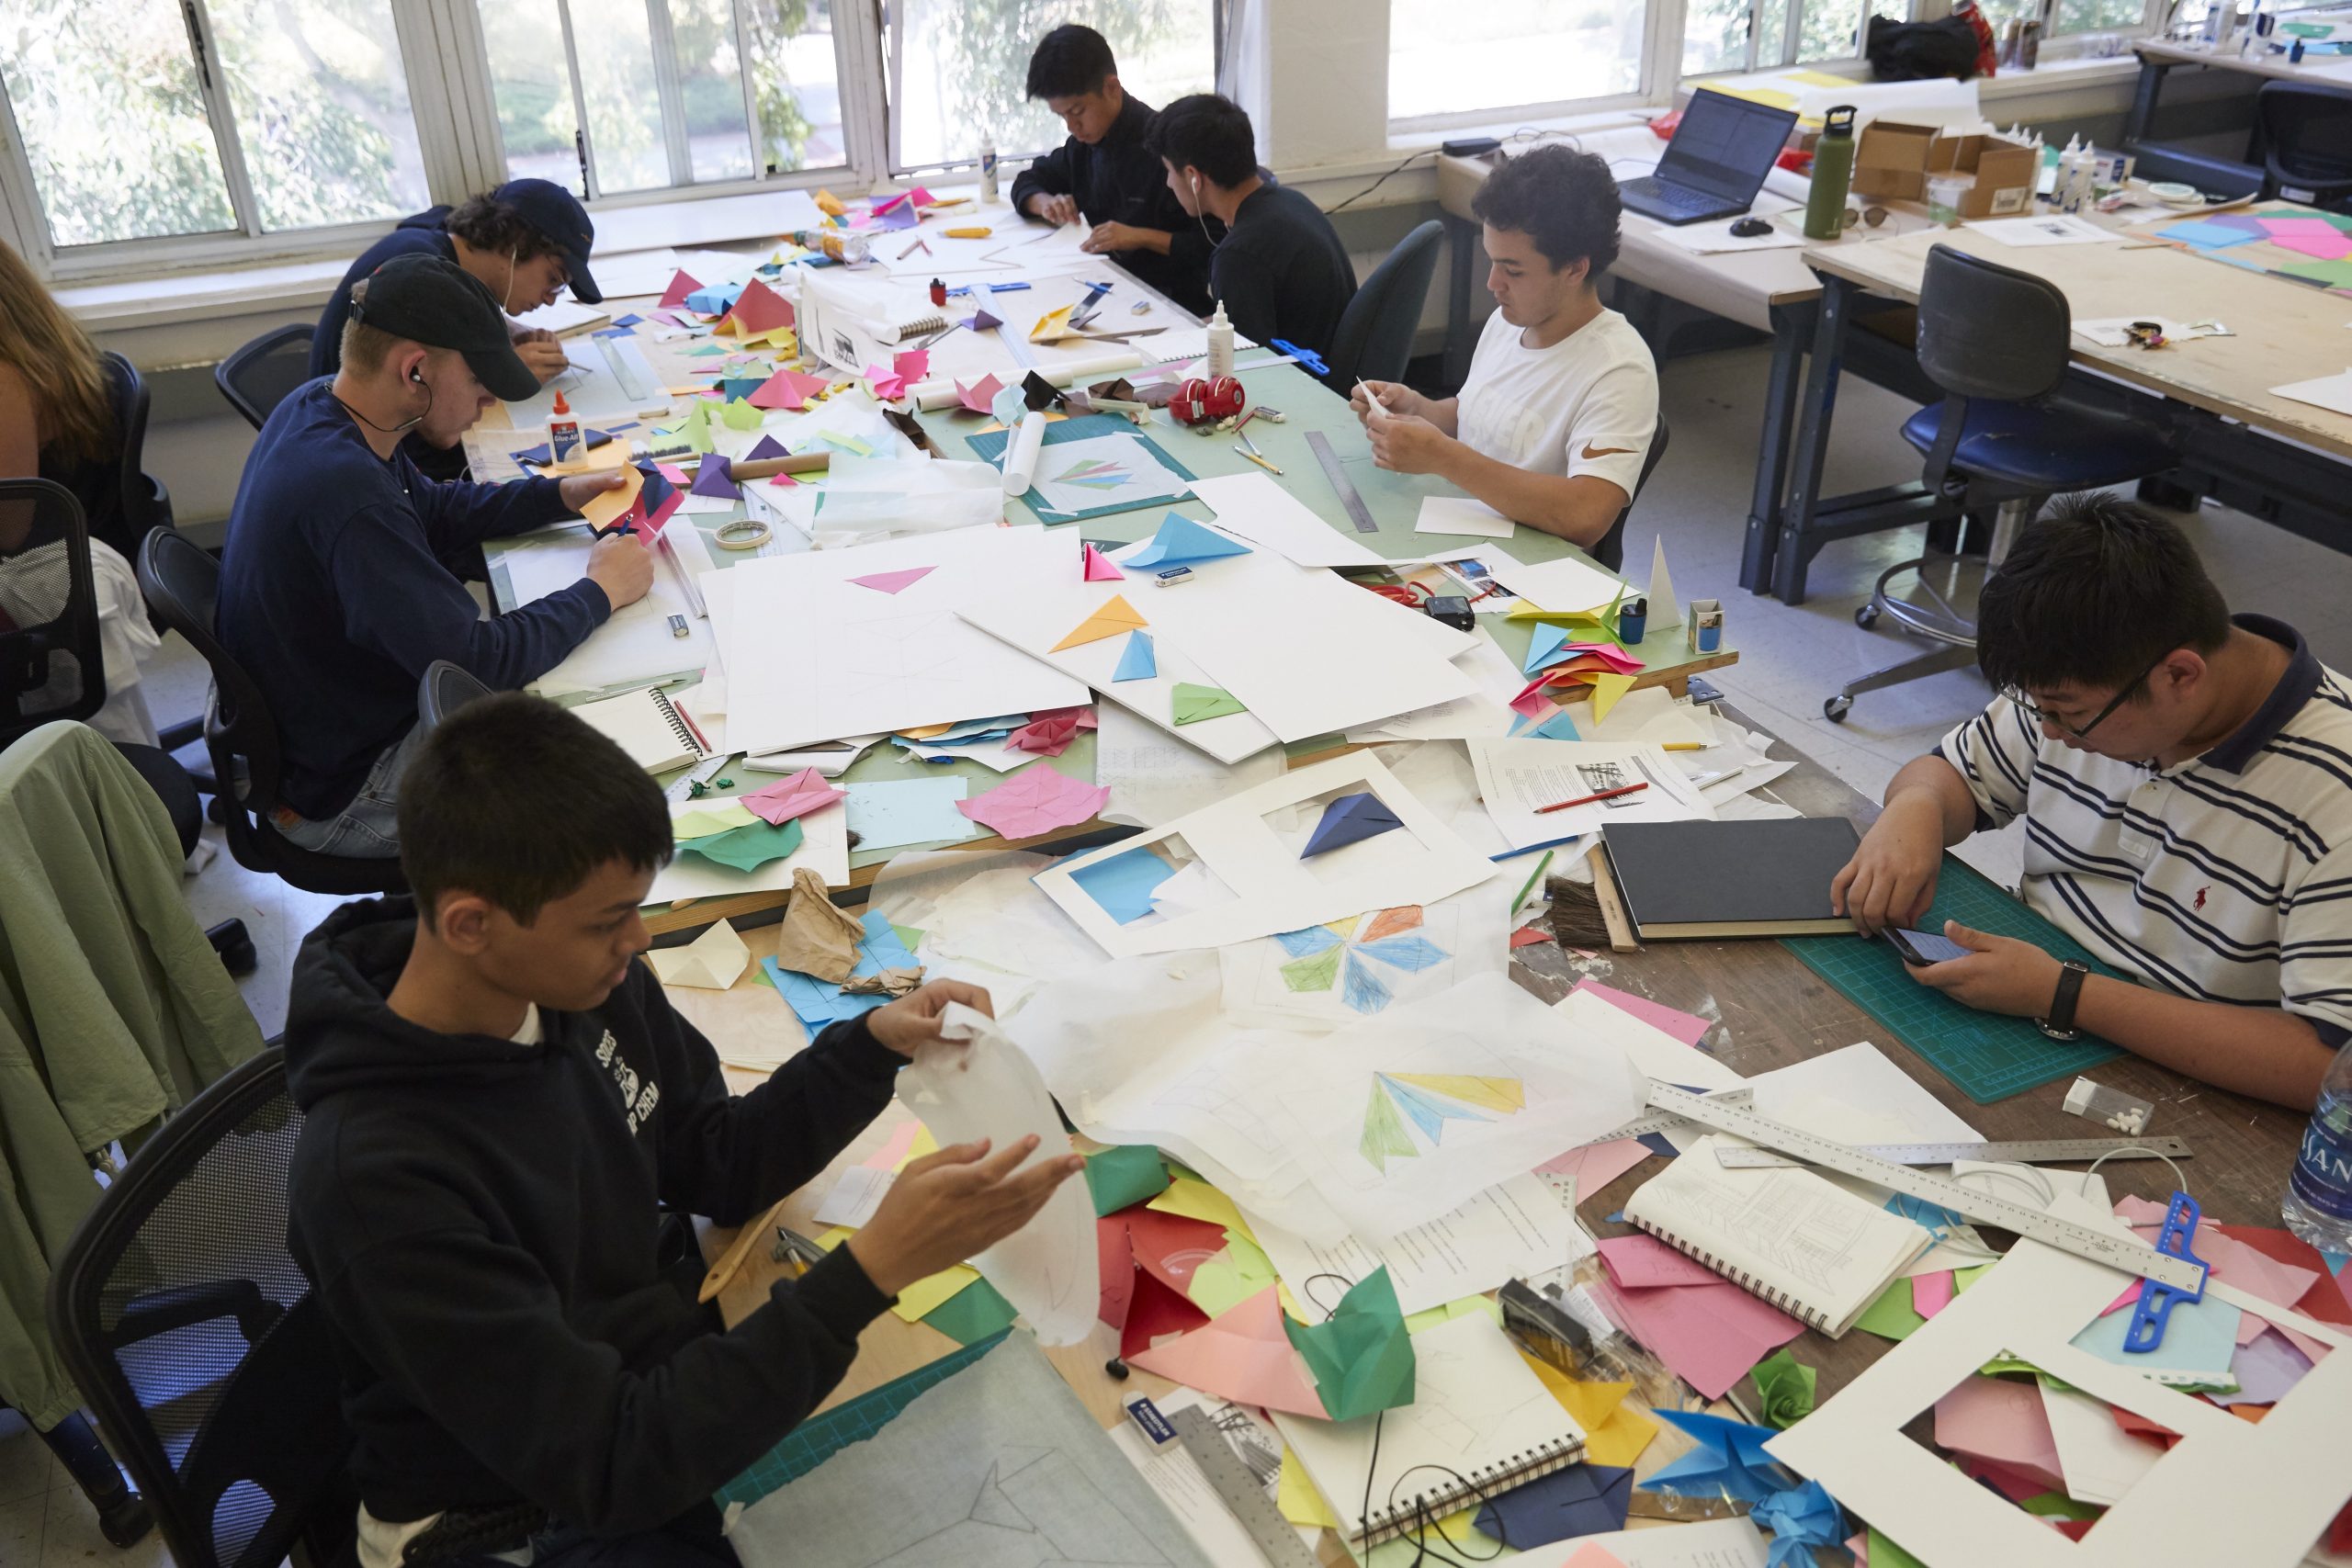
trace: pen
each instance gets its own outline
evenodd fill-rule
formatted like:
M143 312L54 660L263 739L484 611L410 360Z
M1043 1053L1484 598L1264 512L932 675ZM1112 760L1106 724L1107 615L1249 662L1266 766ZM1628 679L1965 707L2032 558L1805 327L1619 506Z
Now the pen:
M1553 850L1546 850L1535 869L1529 876L1512 903L1511 913L1514 917L1525 904L1530 895L1538 885L1554 858L1556 852Z
M1637 792L1648 787L1646 782L1638 782L1598 792L1588 795L1536 807L1535 814L1544 814L1606 800Z

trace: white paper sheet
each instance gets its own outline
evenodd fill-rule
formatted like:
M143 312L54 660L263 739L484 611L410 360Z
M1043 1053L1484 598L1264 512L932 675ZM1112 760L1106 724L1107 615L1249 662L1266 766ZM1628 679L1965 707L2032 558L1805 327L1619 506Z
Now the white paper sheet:
M1713 818L1713 809L1668 755L1654 745L1520 739L1470 740L1470 754L1487 808L1508 843L1521 851L1600 830L1611 824ZM1539 808L1636 782L1648 785L1638 793L1545 813Z
M1508 877L1498 877L1452 897L1423 906L1364 911L1361 916L1219 948L1226 1014L1238 1023L1322 1031L1339 1028L1397 1004L1442 991L1475 974L1504 972L1508 965L1509 901L1516 889ZM1164 910L1170 881L1155 905Z
M1512 1559L1516 1568L1566 1568L1589 1548L1596 1548L1623 1568L1765 1568L1769 1545L1763 1534L1744 1517L1580 1537L1535 1548ZM1578 1562L1575 1568L1589 1568L1589 1564Z
M1508 706L1526 682L1526 677L1501 650L1483 623L1473 632L1474 647L1454 660L1455 666L1470 676L1479 688L1473 695L1386 719L1378 724L1350 730L1346 738L1352 742L1366 743L1395 739L1433 740L1506 737L1518 716Z
M1108 805L1099 815L1102 820L1139 827L1155 827L1237 793L1280 777L1285 769L1282 751L1268 748L1229 765L1175 738L1165 727L1146 720L1118 703L1102 703L1097 708L1095 783L1111 790Z
M2120 230L2105 228L2078 214L2051 214L2030 217L1971 220L1969 230L2011 247L2037 247L2115 243L2131 237Z
M1360 752L1297 770L1169 823L1158 831L1064 860L1037 877L1039 886L1109 953L1119 955L1222 945L1382 908L1433 903L1497 875L1493 863L1476 853L1401 786L1374 756ZM1175 837L1239 897L1228 905L1172 919L1149 918L1122 926L1074 877L1087 868L1114 856L1142 852ZM1269 824L1268 816L1340 794L1370 792L1399 818L1399 828L1305 860L1282 835L1301 830Z
M1576 555L1566 555L1541 563L1522 563L1497 547L1488 546L1475 552L1498 580L1514 594L1546 611L1563 614L1604 607L1615 601L1629 586L1614 575Z
M1981 1142L1984 1136L1873 1046L1862 1042L1748 1078L1757 1113L1839 1142L1850 1144Z
M616 611L560 662L528 685L528 691L549 697L650 684L701 670L716 656L708 620L697 615L676 575L657 564L650 588L643 598ZM594 540L584 525L543 531L500 551L495 558L505 569L516 604L528 604L581 581ZM687 636L673 636L671 616L684 616Z
M680 270L681 257L676 250L665 247L615 255L596 254L593 270L598 288L608 301L626 299L643 294L660 295L665 291L675 271ZM698 274L691 274L700 281L707 281Z
M2344 414L2352 414L2352 369L2341 374L2271 388L2268 392L2272 395Z
M1710 1054L1687 1044L1613 1005L1590 990L1573 991L1555 1006L1555 1011L1564 1016L1581 1036L1605 1042L1623 1052L1643 1076L1703 1092L1741 1087L1750 1081Z
M987 714L1079 705L1087 700L1084 685L959 621L950 606L965 595L1017 598L1034 583L1069 573L1069 548L1039 527L982 528L746 562L729 570L736 576L729 724L732 744L750 751L776 750L879 729L902 729ZM932 568L927 576L892 593L857 583L853 579L918 567Z
M842 1170L824 1201L819 1206L813 1218L821 1225L858 1228L867 1224L896 1179L895 1171L854 1165Z
M1252 473L1194 479L1191 487L1194 497L1210 507L1220 528L1256 546L1274 551L1300 566L1327 568L1375 567L1386 564L1384 558L1306 506L1267 474Z
M945 1145L986 1138L999 1151L1032 1134L1041 1141L1021 1168L1069 1154L1069 1142L1035 1063L989 1017L959 1003L949 1003L942 1016L942 1040L922 1045L897 1080L897 1098ZM1020 1312L1045 1345L1071 1345L1086 1339L1097 1314L1100 1284L1094 1213L1082 1176L1065 1179L1023 1228L973 1257L971 1262Z
M1516 528L1512 520L1476 498L1439 495L1424 496L1417 517L1415 533L1424 535L1466 536L1499 539L1510 538Z
M2075 1391L2041 1384L2040 1390L2068 1495L2078 1501L2105 1506L2116 1504L2156 1465L2165 1452L2155 1441L2121 1429L2103 1402Z
M1498 1184L1437 1218L1408 1228L1377 1247L1351 1235L1331 1246L1316 1246L1258 1216L1250 1215L1253 1234L1284 1283L1301 1303L1335 1303L1343 1289L1386 1266L1402 1312L1408 1314L1498 1288L1509 1280L1561 1268L1597 1251L1594 1243L1548 1183L1528 1173ZM1338 1275L1344 1285L1313 1276Z
M746 873L694 855L679 853L656 876L647 898L648 904L788 888L797 867L809 865L831 886L847 886L849 876L846 811L840 804L794 818L803 824L803 842L792 855ZM673 819L728 804L723 801L705 800L672 804Z

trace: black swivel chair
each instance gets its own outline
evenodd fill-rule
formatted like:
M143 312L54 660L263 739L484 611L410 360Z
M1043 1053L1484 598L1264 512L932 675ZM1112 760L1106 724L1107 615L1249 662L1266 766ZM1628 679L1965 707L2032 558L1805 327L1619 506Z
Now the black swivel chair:
M163 625L185 637L205 660L215 683L203 733L226 808L226 839L234 860L250 869L270 873L306 891L340 896L403 891L406 886L396 858L375 859L336 856L301 849L286 840L275 827L281 759L277 727L255 682L219 641L213 631L220 564L177 532L160 531L148 536L137 565L141 584L153 614Z
M272 330L246 343L216 366L215 381L226 400L258 431L285 396L311 378L309 366L314 329L310 324L297 323Z
M308 1565L350 1560L358 1495L347 1471L353 1439L340 1412L339 1376L321 1305L288 1247L288 1171L303 1117L288 1092L282 1049L263 1050L200 1093L138 1151L69 1240L52 1269L47 1312L61 1356L113 1448L142 1492L178 1568L273 1568L289 1555Z
M1902 436L1926 457L1924 484L1957 515L1996 508L1985 570L1996 570L2019 534L2052 494L2107 487L2159 474L2178 462L2169 435L2159 426L2059 395L2069 365L2070 310L2064 295L2041 277L1993 263L1945 244L1928 254L1917 311L1917 355L1921 371L1947 395L1905 422ZM1855 618L1866 629L1883 616L1937 646L1927 653L1854 680L1823 704L1826 717L1842 723L1856 695L1975 663L1975 626L1928 579L1929 557L1900 562L1883 572ZM1926 604L1893 594L1889 585L1904 573L1917 573Z
M1361 286L1341 316L1325 360L1329 368L1328 384L1343 394L1359 379L1401 382L1410 357L1412 344L1442 253L1444 226L1432 219L1409 232Z
M151 394L135 367L122 355L109 351L100 355L107 373L110 405L120 446L116 479L115 525L110 528L93 520L93 534L116 546L129 560L136 558L136 546L152 528L175 526L169 494L164 484L143 470L143 446L150 418Z
M1632 511L1666 453L1670 442L1670 429L1661 412L1632 495L1608 532L1589 552L1597 563L1612 572L1622 572L1625 530Z
M435 660L428 666L419 683L419 725L428 732L450 714L476 699L492 694L492 689L461 667L447 660Z
M2265 176L2259 194L2266 198L2284 197L2317 207L2345 211L2352 196L2352 88L2274 81L2263 86L2256 100L2256 134L2264 152Z

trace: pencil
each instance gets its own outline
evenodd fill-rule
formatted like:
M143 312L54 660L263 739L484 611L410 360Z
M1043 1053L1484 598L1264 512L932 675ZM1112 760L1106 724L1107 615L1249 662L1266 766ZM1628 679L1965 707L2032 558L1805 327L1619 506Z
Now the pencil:
M1555 854L1555 851L1546 850L1534 870L1522 886L1511 905L1511 913L1514 917L1527 901L1530 895L1541 880Z
M1637 792L1648 788L1646 782L1638 782L1598 792L1588 795L1536 807L1535 814L1544 814L1606 800Z
M1707 743L1683 741L1685 742L1669 742L1661 744L1661 750L1668 752L1697 751L1707 749Z

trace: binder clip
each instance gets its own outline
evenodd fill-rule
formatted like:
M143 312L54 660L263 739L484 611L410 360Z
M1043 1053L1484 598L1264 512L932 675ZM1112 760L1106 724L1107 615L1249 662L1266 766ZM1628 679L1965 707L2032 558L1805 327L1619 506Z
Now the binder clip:
M2177 1190L2154 1246L2158 1252L2197 1265L2203 1272L2193 1293L2153 1280L2143 1280L2121 1348L2127 1352L2146 1353L2157 1349L2163 1342L2170 1312L2176 1304L2202 1301L2211 1267L2193 1254L2190 1246L2201 1215L2199 1204L2187 1194Z

